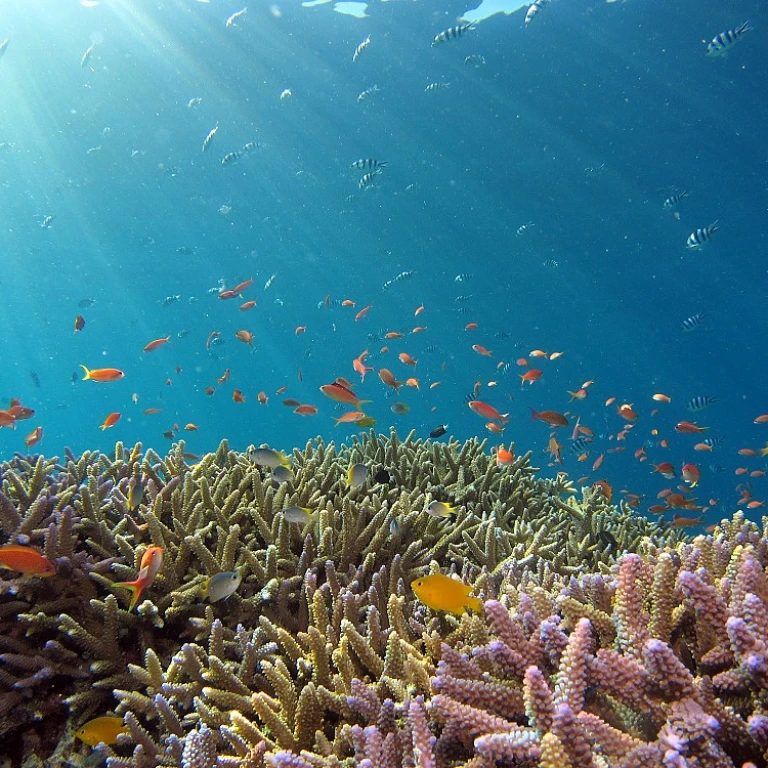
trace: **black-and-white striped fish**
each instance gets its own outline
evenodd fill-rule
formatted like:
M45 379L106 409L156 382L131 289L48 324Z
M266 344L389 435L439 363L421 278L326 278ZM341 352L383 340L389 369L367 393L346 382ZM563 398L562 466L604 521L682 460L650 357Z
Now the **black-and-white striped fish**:
M466 282L474 278L474 273L459 273L454 279L455 282Z
M435 36L432 42L433 47L441 43L460 38L466 32L474 28L474 23L468 23L466 24L460 24L442 31Z
M376 85L373 85L360 93L357 97L357 102L359 103L363 101L371 95L380 92L380 88Z
M384 168L388 165L388 161L382 161L372 158L362 158L353 162L350 167L354 169L361 169L372 170Z
M228 165L236 163L240 160L241 154L237 151L227 153L222 159L221 162L222 165Z
M704 313L697 313L683 320L681 324L681 330L684 332L690 332L696 329L703 321L704 317Z
M352 60L354 63L364 50L371 44L371 38L369 34L366 39L361 42L356 48L353 54Z
M359 189L364 189L370 186L374 182L376 177L381 174L381 170L378 169L365 174L364 174L359 181L358 184Z
M579 455L589 449L589 446L593 439L582 437L572 441L570 447L573 452Z
M409 279L415 274L415 270L408 270L400 273L391 279L385 282L382 286L382 291L388 290L393 284L401 282Z
M548 0L535 0L528 8L525 16L524 23L527 26L539 12L548 2Z
M445 89L450 87L450 83L442 82L433 82L426 86L425 92L430 92Z
M691 398L686 405L687 410L694 412L699 412L717 402L717 398L704 395Z
M720 446L723 441L723 437L708 437L703 440L704 444L708 446L713 450Z
M486 64L486 60L484 56L479 54L472 54L467 56L464 60L464 64L478 68Z
M706 54L712 56L722 56L731 48L732 48L745 32L752 31L748 21L746 21L735 28L724 31L715 36L707 45Z
M713 235L719 228L718 221L716 221L706 227L697 229L688 236L686 243L686 247L693 250L698 249L711 240Z
M559 262L555 259L548 259L541 263L545 267L550 269L554 269L559 267Z
M667 197L663 203L663 208L666 210L674 210L681 201L689 196L689 190L682 190Z
M534 226L532 222L528 222L522 225L517 228L516 232L516 236L522 236L530 227Z
M218 124L212 129L211 129L205 138L202 147L202 151L206 152L211 144L212 141L218 130Z
M473 298L472 295L459 295L454 298L454 303L464 303L471 300Z

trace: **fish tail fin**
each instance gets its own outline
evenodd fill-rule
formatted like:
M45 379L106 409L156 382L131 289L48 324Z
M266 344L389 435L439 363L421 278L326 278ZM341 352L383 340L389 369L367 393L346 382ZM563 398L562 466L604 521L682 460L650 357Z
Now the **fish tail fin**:
M535 420L539 418L540 414L535 409L531 408L530 407L531 413L531 420Z
M483 605L483 601L479 598L471 597L466 598L466 606L472 610L478 611L482 611Z
M125 582L115 582L112 586L128 589L132 594L131 601L129 607L129 612L133 610L137 603L144 586L140 580Z
M88 368L84 365L80 364L80 366L83 370L84 371L84 375L83 380L87 380L91 378L91 373Z

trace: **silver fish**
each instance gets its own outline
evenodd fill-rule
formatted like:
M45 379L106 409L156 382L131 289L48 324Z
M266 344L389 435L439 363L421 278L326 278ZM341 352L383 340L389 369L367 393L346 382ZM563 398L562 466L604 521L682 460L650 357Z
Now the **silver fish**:
M228 28L234 25L237 20L241 17L246 14L247 10L247 7L233 14L227 19L225 23L225 27Z
M236 592L242 581L242 577L240 573L236 571L230 572L221 572L209 578L203 583L202 590L203 599L207 599L211 603L226 599Z
M202 152L206 152L211 144L212 141L218 130L218 124L216 124L213 129L211 129L205 138L202 147Z
M370 45L371 41L370 35L358 45L353 53L352 62L355 62L362 52L366 48Z

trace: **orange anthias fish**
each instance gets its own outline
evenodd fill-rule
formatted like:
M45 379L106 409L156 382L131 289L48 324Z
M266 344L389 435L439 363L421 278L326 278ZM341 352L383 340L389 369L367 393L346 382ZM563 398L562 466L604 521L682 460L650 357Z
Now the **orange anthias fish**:
M353 359L352 365L354 370L361 376L361 383L363 383L367 373L372 371L374 369L365 365L365 360L369 353L367 349L360 354L357 358Z
M6 544L0 548L0 566L10 570L17 571L27 576L49 577L55 575L56 569L54 564L35 549L31 547L13 544Z
M355 316L355 323L365 317L372 308L373 305L368 305L359 311Z
M700 427L694 422L684 421L680 421L675 427L675 431L685 434L690 434L701 433L707 430L709 427Z
M121 418L121 414L117 412L114 412L109 414L99 428L103 431L115 425Z
M240 330L235 333L235 335L238 339L244 343L251 345L255 336L254 333L247 330Z
M301 404L295 408L293 412L298 415L307 416L314 415L318 413L318 409L314 406L307 404Z
M146 353L155 350L160 347L170 342L172 336L168 336L153 340L144 346L143 351Z
M80 365L84 372L83 380L92 380L99 383L112 382L122 379L125 375L123 371L115 368L103 368L90 370L85 366L81 364Z
M484 356L492 356L492 351L479 344L472 345L472 349L477 353Z
M528 370L525 374L519 374L523 387L526 382L532 384L543 376L543 370L533 368Z
M380 380L386 385L393 387L396 392L398 391L400 386L402 386L402 382L395 379L394 375L387 368L381 368L378 373Z
M539 420L554 427L564 427L569 425L568 419L563 415L557 412L551 411L544 411L538 412L531 408L531 420Z
M344 413L341 417L334 420L337 427L339 424L356 422L361 419L365 418L366 414L361 411L352 411Z
M411 587L419 600L430 608L457 614L463 614L467 608L479 611L482 607L482 601L478 598L469 596L473 588L460 581L441 574L434 574L413 580Z
M403 364L411 366L417 366L417 361L412 358L407 352L402 352L398 354L398 358Z
M322 385L319 389L325 396L337 402L353 405L358 408L363 404L372 401L359 399L352 390L336 382L332 382L334 383Z
M123 723L123 718L119 717L103 716L94 719L84 724L81 728L76 731L75 736L89 746L94 747L100 743L112 745L117 743L117 736L128 732L128 728Z
M500 445L497 449L496 456L498 465L506 465L512 463L514 460L514 453L506 449Z
M129 611L132 611L139 599L142 592L152 584L162 565L163 549L159 546L151 545L145 551L142 556L140 564L140 569L136 580L128 582L115 582L112 586L126 588L132 592L132 598L129 607Z
M38 426L30 433L26 436L24 441L26 446L29 448L35 445L41 441L43 437L43 426Z
M488 404L478 400L472 400L468 402L468 407L474 412L484 418L494 420L504 424L508 423L509 419L509 414L502 414L495 408Z

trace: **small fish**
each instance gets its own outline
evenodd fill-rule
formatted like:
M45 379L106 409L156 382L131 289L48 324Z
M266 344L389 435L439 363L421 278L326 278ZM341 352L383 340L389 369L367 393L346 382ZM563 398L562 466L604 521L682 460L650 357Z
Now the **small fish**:
M439 33L433 38L432 47L450 40L460 39L467 31L473 30L475 26L474 23L467 23L454 26L444 30Z
M134 581L122 582L114 582L111 586L124 588L130 590L132 594L131 601L129 607L129 612L133 610L144 590L151 586L162 565L163 550L161 546L150 545L143 554L140 563L140 568L137 577Z
M56 575L56 569L54 564L35 549L27 546L12 544L7 544L0 547L0 567L19 572L27 576L50 577Z
M538 412L531 408L531 420L539 420L555 428L569 426L569 421L565 416L557 412L551 411L544 411Z
M285 101L291 98L293 94L291 90L287 88L281 92L279 97L281 101Z
M449 88L452 83L446 82L434 82L429 84L424 88L425 92L432 92Z
M121 416L120 412L113 412L108 415L104 420L104 422L98 427L103 431L113 426L120 420Z
M454 282L466 282L474 278L474 273L460 273L455 276Z
M508 423L509 419L509 414L502 414L494 407L484 402L474 399L468 399L467 402L468 407L483 418L494 420L502 424ZM470 396L474 398L474 394Z
M358 188L362 190L371 186L375 180L377 176L381 175L381 169L377 169L363 175L360 179L358 183Z
M41 441L43 437L43 427L39 426L26 436L24 440L25 444L28 448L32 447Z
M34 370L30 370L30 377L35 387L40 388L41 384L39 376Z
M224 155L220 163L225 166L234 164L238 162L241 158L241 154L235 150Z
M675 431L685 434L693 434L702 433L708 429L708 427L700 427L694 422L682 421L675 425Z
M700 471L696 465L689 463L683 465L681 469L681 475L684 481L689 484L693 489L698 484L700 477Z
M304 507L296 506L292 506L283 510L283 517L290 523L294 523L304 525L312 520L313 513L311 509Z
M446 434L448 425L446 422L446 424L442 424L430 431L429 437L434 439L442 436Z
M666 210L673 210L677 207L680 202L689 196L689 190L682 190L681 192L675 193L666 198L663 203L663 208Z
M141 482L132 481L129 487L127 499L127 504L129 511L133 512L139 507L143 500L144 492L144 487Z
M363 484L367 479L369 470L365 464L357 463L350 466L348 469L346 477L346 488L355 488Z
M294 478L293 472L289 466L281 464L272 469L271 475L272 479L279 483L292 482Z
M88 308L92 306L96 303L96 299L90 298L84 298L78 301L78 307L83 308Z
M394 403L390 406L390 410L397 415L404 415L410 411L410 407L406 404L398 401Z
M524 21L525 26L527 27L544 6L547 4L548 0L536 0L527 9Z
M439 518L448 518L456 512L456 507L434 499L426 508L425 511L431 516Z
M246 452L247 457L252 463L272 469L282 465L282 466L290 468L290 459L281 451L277 451L267 448L256 448L253 446L249 446Z
M374 85L362 91L357 97L357 102L360 103L366 99L373 94L380 92L381 89L376 85Z
M717 402L717 398L708 396L697 396L690 399L686 405L687 410L694 412L698 412Z
M221 572L205 580L202 585L201 590L202 599L207 600L211 603L226 599L236 592L242 581L242 577L240 573L236 571L230 572Z
M702 247L703 245L711 240L714 233L719 230L718 220L706 227L697 229L688 236L686 243L686 247L690 250L696 250Z
M705 315L701 313L697 313L683 320L681 324L681 330L688 333L696 329L701 324L704 319Z
M358 169L373 170L387 167L389 162L383 161L373 158L362 158L353 162L350 167L354 169Z
M370 35L364 40L356 47L352 57L352 62L354 63L365 49L370 45L371 41Z
M381 468L375 473L374 478L375 483L380 484L389 484L392 478L388 470Z
M707 45L706 53L710 56L721 56L727 53L746 32L753 31L747 20L737 27L720 33L713 38Z
M171 338L170 335L165 337L159 338L151 341L144 346L143 351L145 353L150 352L157 349L162 346L170 342Z
M429 608L457 614L463 614L467 608L479 611L482 607L482 601L478 598L469 596L473 588L460 581L441 574L434 574L414 580L410 585L417 598Z
M123 371L115 368L105 368L89 370L86 366L80 364L80 366L84 372L83 381L90 380L101 383L108 382L113 382L122 379L125 375Z
M167 307L181 300L181 295L171 295L166 297L160 302L162 307Z
M205 138L202 147L202 152L206 152L209 148L219 128L217 123L208 133Z
M464 64L478 68L486 64L486 60L484 56L479 54L472 54L467 56L464 60Z
M364 428L368 428L376 425L376 419L366 415L355 422L358 427Z
M309 404L301 404L292 411L297 415L308 416L316 415L318 413L318 409L314 406Z
M49 229L56 217L51 215L46 215L40 225L44 229Z
M239 18L246 14L247 10L247 7L239 11L234 13L226 20L225 25L225 29L233 26Z
M84 68L89 62L95 48L95 44L91 44L85 51L81 58L80 66Z
M521 225L516 229L516 236L520 237L525 234L528 229L534 226L533 222L528 222Z
M560 266L559 262L555 259L548 259L541 263L546 268L551 269L555 269Z
M9 39L5 39L1 44L0 42L0 57L1 59L4 55L7 49L9 43Z
M337 402L352 405L359 409L361 405L370 402L369 400L360 400L351 389L336 382L330 384L322 385L319 389L325 396Z
M188 100L187 107L189 109L194 108L198 106L202 103L203 99L202 97L194 97Z
M123 717L102 716L89 721L75 732L75 736L89 746L94 747L100 743L111 745L119 743L117 737L121 734L128 733L128 729L123 723Z
M265 283L264 287L264 291L268 290L272 285L277 275L277 273L273 273L268 279Z

